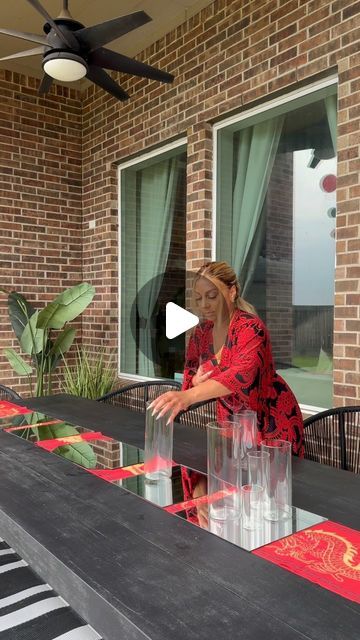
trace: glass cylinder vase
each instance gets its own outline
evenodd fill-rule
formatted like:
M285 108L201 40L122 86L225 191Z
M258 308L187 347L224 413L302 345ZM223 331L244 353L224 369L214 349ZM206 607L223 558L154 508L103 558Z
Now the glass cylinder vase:
M252 451L247 454L248 474L248 484L252 484L259 485L263 487L265 492L269 477L269 471L270 455L268 452L261 450L263 451Z
M208 485L209 517L214 520L226 520L240 517L240 498L241 476L241 466L239 463L239 433L233 423L220 424L216 422L212 422L207 425L207 436L208 448L207 453L208 475Z
M292 517L292 475L291 452L291 441L275 440L266 440L261 443L261 451L269 453L268 477L266 483L265 489L264 510L264 518L273 521L285 520Z
M144 495L145 499L159 506L164 507L172 504L173 502L172 482L170 478L164 476L159 479L155 481L145 479L144 488Z
M230 417L231 421L242 428L243 465L243 467L247 469L247 453L257 450L257 436L258 432L257 425L257 413L252 410L244 409L234 414Z
M146 480L155 482L163 478L170 478L172 474L173 438L173 422L166 424L167 420L167 416L157 417L152 415L152 409L148 406L152 403L147 403L145 430L144 468Z
M241 487L242 524L244 529L252 530L261 528L263 524L263 502L264 488L256 484L249 484Z

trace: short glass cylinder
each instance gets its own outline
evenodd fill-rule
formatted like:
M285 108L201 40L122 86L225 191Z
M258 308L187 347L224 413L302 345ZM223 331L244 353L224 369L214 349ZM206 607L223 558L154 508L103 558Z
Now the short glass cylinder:
M241 487L241 497L242 519L242 526L244 529L253 530L262 527L263 523L263 504L264 488L256 484L249 484Z
M145 434L144 469L146 480L155 482L163 478L170 478L172 474L173 440L173 422L166 424L168 416L158 417L152 415L153 409L148 406L152 403L148 401L146 411Z
M234 424L227 422L223 424L212 422L207 425L207 456L208 486L209 518L216 520L225 520L239 518L240 514L241 467L239 459L239 431Z
M291 518L292 514L292 475L291 452L291 441L275 440L264 440L261 444L261 451L269 454L269 459L267 475L264 485L265 492L264 503L264 518L273 521L277 521Z
M248 470L248 484L252 485L253 484L261 486L265 489L268 481L269 475L269 470L270 454L265 451L252 451L247 454Z

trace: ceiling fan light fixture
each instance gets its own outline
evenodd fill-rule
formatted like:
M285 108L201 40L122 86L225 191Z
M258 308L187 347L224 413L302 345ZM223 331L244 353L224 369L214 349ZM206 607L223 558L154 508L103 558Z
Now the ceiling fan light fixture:
M116 52L103 46L129 33L151 21L151 17L142 10L118 17L87 27L72 17L68 7L70 0L62 0L63 8L59 16L53 19L42 3L49 0L26 0L46 21L42 28L46 36L0 28L0 33L37 43L42 46L0 58L0 60L9 60L43 54L42 63L44 74L39 86L39 96L48 94L55 80L69 83L78 81L85 77L99 87L120 101L126 101L130 96L109 74L107 70L133 75L155 81L168 83L174 81L174 76L167 72Z
M56 80L67 82L73 82L82 79L88 73L88 68L84 59L77 55L69 52L53 52L46 55L42 65L45 73Z

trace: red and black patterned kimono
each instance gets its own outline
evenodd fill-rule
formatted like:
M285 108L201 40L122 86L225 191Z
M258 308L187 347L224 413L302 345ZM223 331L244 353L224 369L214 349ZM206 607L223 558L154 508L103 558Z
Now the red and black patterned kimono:
M206 321L197 326L189 342L186 357L183 385L184 390L192 388L192 379L198 369L200 362L209 361L204 367L205 371L212 366L213 372L210 378L224 385L232 393L217 399L217 418L219 422L229 419L230 415L242 409L251 409L257 412L258 421L259 439L282 439L291 441L293 454L303 457L303 420L298 404L292 392L286 383L275 371L269 334L263 322L256 316L241 310L236 310L231 320L227 336L219 362L215 359L212 334L213 322ZM183 487L190 498L195 478L188 477L188 491Z

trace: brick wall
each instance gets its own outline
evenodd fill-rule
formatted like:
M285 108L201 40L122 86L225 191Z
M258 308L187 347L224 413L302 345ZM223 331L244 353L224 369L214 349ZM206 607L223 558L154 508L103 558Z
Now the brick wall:
M338 264L336 279L335 354L335 404L355 402L360 392L359 265L359 122L360 114L359 53L360 6L358 0L218 0L138 55L139 59L174 73L176 77L174 85L165 85L139 78L114 76L130 94L130 100L123 104L91 85L83 98L83 278L93 282L97 290L96 300L83 319L83 336L86 343L105 342L112 350L117 348L117 199L116 164L134 155L184 135L188 138L187 229L191 234L187 241L187 269L194 269L211 256L212 123L234 112L247 109L258 101L263 101L316 79L321 75L339 72L339 142L337 240ZM96 225L95 230L88 227L93 219ZM68 113L65 122L72 118Z
M81 169L81 103L76 92L63 87L56 87L46 99L37 96L38 80L0 69L0 178L1 182L0 215L0 287L9 290L15 290L22 294L36 307L50 300L62 290L80 281L82 277L81 252L81 200L82 192ZM13 334L9 321L5 294L0 293L0 352L1 382L13 387L19 392L29 393L28 385L14 373L3 355L3 349L12 346L19 352L19 346Z
M145 80L114 75L131 95L130 101L122 105L91 86L84 99L84 175L88 176L84 201L84 230L90 218L95 216L100 221L96 233L86 231L84 271L89 275L94 267L91 252L101 241L101 231L106 242L103 252L105 262L95 276L105 278L99 310L99 320L107 321L105 335L113 344L116 337L116 270L111 262L117 259L116 243L106 236L106 227L116 226L116 186L114 165L131 156L185 134L188 140L187 269L195 269L211 256L212 123L237 111L247 109L257 101L264 100L330 73L339 72L339 181L337 229L337 250L341 257L337 272L334 355L335 404L355 402L360 390L359 274L359 139L359 47L360 4L353 0L272 0L268 1L240 0L233 2L218 0L142 53L138 58L173 73L177 76L173 85L167 86ZM84 321L84 340L96 329L91 317Z
M358 404L360 395L360 295L359 291L360 275L360 182L359 163L360 67L360 57L358 53L339 61L339 105L338 150L337 215L336 223L337 245L337 261L335 295L334 342L334 404Z

